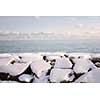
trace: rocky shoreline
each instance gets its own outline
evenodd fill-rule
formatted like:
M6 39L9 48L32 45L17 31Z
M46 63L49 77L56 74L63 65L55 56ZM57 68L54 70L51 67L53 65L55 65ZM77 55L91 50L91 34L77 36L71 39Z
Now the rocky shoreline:
M74 83L100 83L100 54L98 53L65 53L58 52L54 53L13 53L9 54L5 53L6 54L0 54L0 83Z

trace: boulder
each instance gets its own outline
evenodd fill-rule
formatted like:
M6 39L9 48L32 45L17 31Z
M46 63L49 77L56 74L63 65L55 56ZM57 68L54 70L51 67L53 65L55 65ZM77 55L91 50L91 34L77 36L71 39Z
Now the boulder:
M73 60L75 61L74 69L73 67L74 72L78 74L79 73L85 73L89 71L91 69L96 68L96 67L90 60L86 59L79 58L81 59L77 59Z
M56 68L52 69L52 70L50 74L50 82L58 83L61 82L66 81L67 82L71 82L75 77L74 78L74 74L73 70L69 69L61 69Z
M74 82L78 83L100 83L100 70L98 69L94 69L91 71L86 73L79 78Z
M54 67L55 68L60 68L64 69L68 68L72 68L72 64L70 60L68 59L70 58L66 58L65 57L57 59L56 60Z
M14 76L18 75L22 73L28 68L29 64L27 63L15 63L13 64L9 64L0 66L0 72L7 73L8 73L13 76Z
M43 60L39 61L36 61L32 62L32 64L30 66L33 72L34 74L35 72L35 75L39 78L42 74L43 72L47 72L51 67L51 65L47 62L46 62Z

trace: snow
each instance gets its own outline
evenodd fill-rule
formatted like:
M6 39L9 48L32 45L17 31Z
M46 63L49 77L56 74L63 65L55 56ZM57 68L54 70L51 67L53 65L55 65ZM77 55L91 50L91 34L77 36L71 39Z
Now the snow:
M64 58L60 58L56 59L55 66L53 67L58 68L72 68L72 64L69 59L69 58L62 57Z
M0 54L0 58L7 58L13 56L11 54L3 53L5 54Z
M33 79L33 76L28 74L24 74L20 76L19 75L19 79L20 81L29 82Z
M11 59L11 57L6 57L8 58L2 57L0 59L0 67L5 65L8 64L8 63Z
M91 59L92 57L91 58L91 53L69 53L69 59L71 57L78 58L78 57L87 59Z
M61 57L59 56L47 56L47 58L50 62L50 60L59 59Z
M31 68L34 74L35 73L39 78L41 76L43 72L47 72L51 67L51 65L49 63L42 60L40 61L36 61L32 62L31 67Z
M32 63L32 61L36 61L43 60L43 58L40 54L28 53L23 53L18 55L21 57L22 57L22 61L28 62Z
M82 73L89 72L87 71L91 68L95 68L96 67L90 60L86 59L85 59L79 58L81 59L77 59L73 60L75 61L75 64L73 70L77 73Z
M100 53L95 53L90 55L92 56L90 57L95 58L100 58Z
M98 69L93 69L93 70L83 75L78 79L74 82L78 83L81 82L94 83L100 83L100 70Z
M63 81L67 81L65 82L70 81L72 81L74 79L74 75L72 70L70 69L59 69L56 68L52 69L52 70L50 74L50 81L52 82L56 82L57 83ZM72 74L72 76L69 76L69 74Z

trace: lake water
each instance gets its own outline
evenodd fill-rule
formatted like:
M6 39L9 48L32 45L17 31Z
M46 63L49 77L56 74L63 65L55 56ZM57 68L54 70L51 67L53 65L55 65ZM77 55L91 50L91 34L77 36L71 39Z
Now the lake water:
M30 52L87 52L100 53L100 40L98 39L76 39L70 40L72 39L68 40L68 39L66 40L11 40L7 41L9 40L4 40L0 41L0 53L15 53Z

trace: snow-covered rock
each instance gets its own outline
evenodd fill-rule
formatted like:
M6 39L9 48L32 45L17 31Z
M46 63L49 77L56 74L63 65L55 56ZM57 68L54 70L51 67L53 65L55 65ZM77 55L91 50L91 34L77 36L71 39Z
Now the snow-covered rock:
M13 76L19 75L20 74L26 70L28 68L29 64L27 63L16 63L12 64L9 64L1 66L0 67L0 72L7 73L8 73Z
M100 83L100 70L98 69L93 69L92 71L88 72L80 77L80 78L75 81L77 83L83 82L90 83Z
M73 60L75 61L75 64L73 70L77 73L83 73L88 72L88 71L91 67L92 69L97 67L90 61L91 60L85 59L79 58L81 59L77 59Z
M72 64L70 60L68 59L70 58L61 57L63 58L56 59L56 61L54 67L55 68L65 68L63 69L68 68L72 68Z
M49 81L48 82L49 77L48 75L47 77L45 72L43 73L42 74L39 78L36 78L35 76L33 83L48 83Z
M49 63L42 60L40 61L36 61L32 62L31 67L31 68L33 72L34 73L38 76L36 77L40 77L41 76L43 72L47 72L51 67L51 65Z
M64 81L68 82L73 80L74 78L73 70L69 69L61 69L56 68L52 69L52 70L50 74L50 81L52 82L56 82L56 83Z
M33 78L33 76L28 74L23 74L17 78L20 79L18 80L25 82L30 82Z

